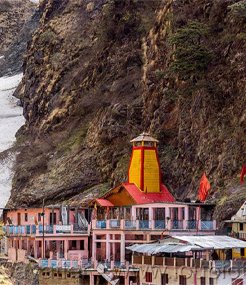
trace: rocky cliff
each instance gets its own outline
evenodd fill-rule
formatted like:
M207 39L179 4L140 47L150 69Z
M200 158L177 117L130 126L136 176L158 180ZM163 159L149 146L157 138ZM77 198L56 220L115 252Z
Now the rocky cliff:
M22 1L18 0L11 1L7 0L0 0L0 56L0 77L20 73L22 72L23 57L27 48L27 44L31 39L32 33L37 27L39 20L40 15L37 9L37 4L35 4L29 0Z
M129 140L143 130L148 130L160 140L159 150L164 182L177 198L196 197L199 179L205 170L212 185L211 197L217 200L219 205L227 209L223 217L231 214L246 197L245 190L239 183L237 176L244 161L246 118L245 80L246 6L244 1L212 1L208 0L170 1L97 0L92 2L79 0L45 0L40 6L41 20L26 53L24 64L24 78L17 92L23 102L26 125L18 134L18 143L21 148L17 161L12 193L8 206L38 205L45 197L47 204L68 199L82 192L90 193L91 188L100 192L126 178L130 149ZM228 197L232 198L233 206L226 204ZM216 214L222 218L220 206Z
M24 24L32 15L36 5L30 2L30 0L0 0L0 55L2 55L16 39Z

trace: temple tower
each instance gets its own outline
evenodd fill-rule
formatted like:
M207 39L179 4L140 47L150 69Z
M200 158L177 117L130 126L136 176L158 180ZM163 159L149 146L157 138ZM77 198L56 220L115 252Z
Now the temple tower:
M128 182L133 183L142 191L148 193L159 193L161 189L161 172L160 165L157 152L157 146L158 140L152 137L147 133L142 133L137 137L130 141L133 145L131 158L128 170Z

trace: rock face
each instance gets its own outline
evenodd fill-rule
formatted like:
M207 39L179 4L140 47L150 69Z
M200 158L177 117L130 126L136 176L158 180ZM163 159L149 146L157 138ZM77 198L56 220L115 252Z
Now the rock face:
M33 13L35 5L28 0L0 0L0 55L2 55L16 39L21 29L25 22Z
M38 280L38 268L37 264L29 263L28 265L23 263L11 263L6 261L8 260L4 259L0 259L0 278L1 284L6 285L12 285L25 284L36 285L39 283Z
M0 48L0 55L3 55L0 59L0 77L20 73L22 72L23 57L27 47L27 43L31 40L32 33L37 27L39 20L40 15L36 5L29 1L8 1L0 0L0 31L1 29L0 37L1 41Z
M246 145L244 137L246 128L245 67L245 33L246 7L242 1L219 1L201 0L179 1L115 1L47 0L40 5L41 24L34 34L24 61L24 78L17 95L21 98L27 123L19 133L18 139L22 149L17 159L16 172L9 206L22 206L40 204L43 198L50 203L70 198L94 186L108 182L112 185L126 178L130 150L129 139L147 129L160 140L159 150L164 182L177 198L196 197L199 180L205 170L212 185L211 197L220 201L221 206L225 205L228 196L236 197L238 204L246 198L243 189L239 185L237 175L244 160ZM237 209L236 205L225 214Z

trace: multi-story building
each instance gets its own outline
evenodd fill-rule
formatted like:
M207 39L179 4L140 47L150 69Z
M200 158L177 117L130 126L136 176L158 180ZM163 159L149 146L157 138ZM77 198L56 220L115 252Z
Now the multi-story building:
M235 215L230 218L232 219L225 221L226 228L225 226L225 228L228 234L233 237L238 238L241 240L245 240L246 242L246 202L244 202ZM246 258L246 249L244 248L240 248L242 249L234 249L232 253L234 258Z
M93 201L90 209L62 207L49 207L33 209L25 209L5 210L4 214L5 220L5 228L8 244L8 255L11 260L26 261L28 257L38 260L42 271L40 284L56 284L53 278L58 278L60 273L54 273L50 268L70 268L70 275L72 269L81 269L84 284L117 284L138 284L139 268L131 264L132 260L132 252L126 248L130 245L136 243L141 244L160 239L168 235L215 235L216 223L212 218L214 205L206 203L192 202L185 203L176 201L174 197L163 183L161 177L161 170L157 153L157 140L144 133L132 140L133 147L128 172L128 180ZM63 280L67 275L66 271L60 274ZM53 283L46 282L52 276Z
M139 284L142 285L229 285L241 285L246 284L246 263L240 259L232 259L231 254L232 250L236 248L245 248L246 242L226 236L173 236L163 239L156 243L142 244L143 245L136 244L127 248L133 252L132 260L132 264L139 268Z
M69 259L87 260L89 252L88 239L90 232L87 221L89 213L88 209L60 207L45 207L45 211L43 208L35 208L27 209L23 208L11 210L5 210L4 213L5 227L4 227L7 240L7 250L9 259L13 261L23 261L25 262L28 256L37 259L41 258L44 259L46 258L58 260L62 258Z

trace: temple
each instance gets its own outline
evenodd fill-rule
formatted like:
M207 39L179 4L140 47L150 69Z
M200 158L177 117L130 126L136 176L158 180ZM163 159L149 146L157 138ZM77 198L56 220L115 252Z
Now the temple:
M162 180L161 170L157 149L158 141L147 133L143 133L131 140L132 150L128 170L128 177L126 181L108 191L100 197L96 198L86 207L81 207L80 203L75 207L64 203L60 205L50 205L43 208L36 208L4 209L5 237L2 243L6 254L9 260L22 262L37 261L40 267L39 284L55 284L59 278L59 284L69 284L69 278L85 284L119 284L130 285L149 284L148 278L141 278L141 272L146 258L153 265L159 260L160 266L165 266L167 259L165 255L161 259L138 256L131 246L144 245L158 241L162 242L168 237L170 242L174 236L177 242L182 244L182 240L187 237L186 243L192 246L192 236L203 236L204 240L215 235L217 227L213 215L215 205L207 202L203 203L197 201L183 202L177 201ZM192 265L189 259L197 260L196 253L192 258L188 250L187 255L181 263ZM177 260L173 259L169 266L178 266ZM210 249L205 247L201 251L203 256ZM175 258L181 258L178 254ZM157 284L168 284L163 282ZM245 244L241 244L242 249Z
M106 206L110 207L115 206L128 206L138 204L142 204L164 202L175 202L175 199L161 180L161 170L157 150L157 145L158 141L145 132L141 134L130 142L133 144L131 157L128 169L128 181L112 189L94 202L100 206Z

